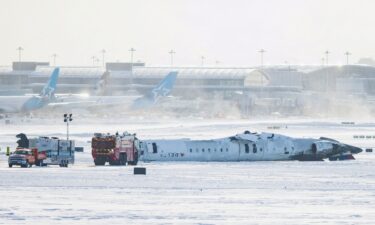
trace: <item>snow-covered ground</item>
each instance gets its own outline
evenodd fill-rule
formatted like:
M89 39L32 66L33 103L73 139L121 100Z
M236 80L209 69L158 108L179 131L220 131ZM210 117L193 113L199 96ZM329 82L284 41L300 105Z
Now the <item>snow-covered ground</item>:
M85 153L76 153L76 164L67 168L52 167L42 168L7 168L7 159L4 153L5 146L15 147L15 134L23 132L30 136L37 135L64 137L66 128L60 120L35 120L0 126L0 145L2 149L0 156L0 224L186 224L372 224L375 219L375 153L362 153L356 156L357 160L337 162L304 162L290 161L286 162L184 163L139 163L147 169L147 175L133 175L133 167L93 167L88 141L94 132L106 132L125 131L136 132L140 138L219 138L248 130L255 131L275 132L298 137L308 136L312 137L327 136L344 142L362 147L375 147L375 138L354 139L353 135L375 136L375 124L363 122L352 125L342 125L340 120L335 121L289 120L250 121L242 120L227 120L171 119L167 118L151 119L138 118L118 120L81 118L71 124L71 138L77 140L77 146L85 146Z

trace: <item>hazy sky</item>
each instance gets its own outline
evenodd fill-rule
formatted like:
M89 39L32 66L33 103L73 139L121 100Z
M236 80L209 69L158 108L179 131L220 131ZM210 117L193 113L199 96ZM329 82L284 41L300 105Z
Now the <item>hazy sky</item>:
M222 65L258 65L260 60L258 49L265 48L265 64L282 64L287 61L293 64L319 64L325 50L330 50L329 61L333 63L345 63L344 51L352 52L351 61L357 61L359 57L375 57L375 1L369 0L218 0L58 0L0 0L0 24L1 30L0 53L0 65L10 65L12 61L18 60L17 46L23 46L23 60L51 61L53 52L58 54L57 63L63 65L92 65L92 55L101 58L100 49L107 49L106 61L130 61L129 48L133 47L137 50L134 59L144 61L150 65L168 65L170 61L169 51L173 48L176 52L174 59L176 65L200 65L201 56L205 56L205 65L213 65L217 60Z

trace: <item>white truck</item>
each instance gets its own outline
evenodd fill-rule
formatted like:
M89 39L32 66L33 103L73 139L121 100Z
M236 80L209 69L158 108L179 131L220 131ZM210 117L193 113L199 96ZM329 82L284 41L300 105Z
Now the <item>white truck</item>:
M24 167L28 167L34 165L40 166L53 165L58 165L61 167L66 167L70 164L74 163L75 144L73 140L62 140L55 137L50 138L48 137L42 137L27 139L25 135L23 140L26 140L27 145L19 146L14 153L9 156L8 162L10 168L14 165L19 165Z

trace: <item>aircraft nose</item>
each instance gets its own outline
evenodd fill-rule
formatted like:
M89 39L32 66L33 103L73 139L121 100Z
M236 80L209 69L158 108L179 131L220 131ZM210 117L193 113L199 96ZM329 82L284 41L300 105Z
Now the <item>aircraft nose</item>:
M357 154L363 151L361 148L349 145L346 146L352 154Z

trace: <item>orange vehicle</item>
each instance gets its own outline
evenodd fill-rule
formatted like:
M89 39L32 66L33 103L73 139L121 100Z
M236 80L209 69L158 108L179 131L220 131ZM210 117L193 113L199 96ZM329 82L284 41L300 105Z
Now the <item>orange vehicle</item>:
M8 161L9 167L11 167L14 165L19 165L22 167L30 167L34 165L42 166L43 162L47 157L46 153L44 152L40 152L35 148L31 149L23 148L17 148L15 152L14 152L9 156Z
M119 134L113 135L96 133L92 139L92 154L94 161L94 165L105 165L107 161L111 165L136 165L138 161L138 157L139 141L136 137L136 135L125 132L121 135Z

